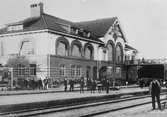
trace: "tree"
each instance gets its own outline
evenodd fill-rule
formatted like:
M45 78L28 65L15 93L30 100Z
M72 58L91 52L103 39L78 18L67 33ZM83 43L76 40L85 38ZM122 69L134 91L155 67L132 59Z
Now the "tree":
M10 67L13 68L13 75L16 79L12 82L16 82L15 86L21 88L22 88L26 87L25 82L25 78L27 77L25 77L27 74L27 67L28 69L30 65L28 60L24 57L20 56L16 56L18 57L9 58L7 62L6 67Z
M8 67L17 68L19 66L25 67L29 67L29 61L24 57L16 56L18 57L9 58L6 65Z
M27 73L27 71L30 66L29 62L25 57L17 56L18 57L9 58L7 62L6 67L10 67L13 68L13 75L16 77L21 77L26 75Z

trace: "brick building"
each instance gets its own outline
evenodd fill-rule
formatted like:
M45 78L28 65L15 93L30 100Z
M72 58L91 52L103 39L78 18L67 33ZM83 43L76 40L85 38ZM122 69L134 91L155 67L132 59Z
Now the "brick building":
M126 71L124 66L126 60L130 59L131 55L125 53L136 52L136 50L130 46L129 46L127 41L121 28L120 23L117 17L108 18L104 19L99 19L91 21L79 22L73 22L66 20L44 13L43 6L43 2L38 4L32 4L30 7L31 15L26 19L6 25L6 27L0 30L0 61L2 65L6 64L6 61L10 58L14 56L25 56L29 60L30 64L36 66L37 70L36 71L36 77L44 76L52 79L52 81L57 80L63 80L65 77L70 78L79 78L83 75L87 78L100 79L104 78L108 78L111 80L124 81L126 77Z

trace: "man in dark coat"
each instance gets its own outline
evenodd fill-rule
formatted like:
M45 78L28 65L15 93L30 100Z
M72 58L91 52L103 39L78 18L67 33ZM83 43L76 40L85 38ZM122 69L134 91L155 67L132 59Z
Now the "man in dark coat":
M110 83L108 79L106 81L106 93L108 94L109 93Z
M84 93L84 77L81 77L80 82L80 93Z
M154 78L152 82L151 80L150 87L150 92L152 99L152 106L154 110L155 108L155 98L156 98L158 106L158 107L161 111L160 95L161 89L161 87L159 81L155 79Z
M67 89L67 83L68 85L67 80L65 77L64 82L64 90L66 93Z

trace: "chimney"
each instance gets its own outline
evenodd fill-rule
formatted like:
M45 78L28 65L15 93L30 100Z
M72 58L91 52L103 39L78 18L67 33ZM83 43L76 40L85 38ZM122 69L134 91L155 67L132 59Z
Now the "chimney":
M40 17L43 12L43 3L39 2L41 3L36 4L32 4L30 5L31 11L31 17Z

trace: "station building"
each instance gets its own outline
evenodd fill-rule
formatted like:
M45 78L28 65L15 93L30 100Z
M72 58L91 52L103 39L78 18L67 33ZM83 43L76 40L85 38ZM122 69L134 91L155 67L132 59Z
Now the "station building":
M127 41L123 32L118 18L114 17L102 19L98 19L90 21L78 22L74 22L63 19L44 13L43 3L39 3L30 5L30 17L27 18L18 22L10 23L0 30L0 64L5 65L8 59L17 56L23 56L27 58L32 66L36 67L36 71L35 75L38 77L46 77L51 79L52 81L57 80L62 80L65 78L74 79L78 79L82 76L88 78L100 80L104 78L108 78L112 81L113 80L121 82L125 82L126 76L125 61L127 60L134 59L137 50L130 46Z

